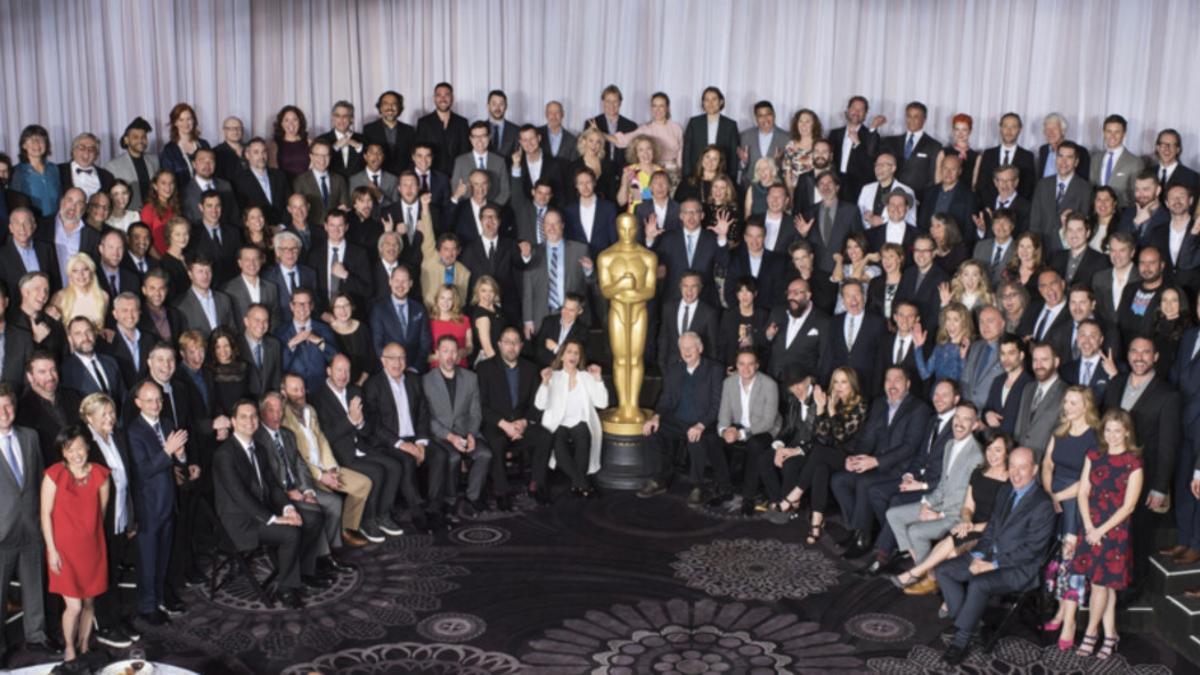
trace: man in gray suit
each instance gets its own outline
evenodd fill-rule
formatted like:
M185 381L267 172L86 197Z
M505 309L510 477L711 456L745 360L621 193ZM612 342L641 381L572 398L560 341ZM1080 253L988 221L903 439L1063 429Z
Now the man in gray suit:
M130 185L131 195L128 209L139 211L148 195L150 185L159 169L159 160L156 154L146 152L149 146L148 135L153 131L151 126L144 118L136 117L126 128L119 144L126 152L118 156L103 167L113 174L114 178L122 179Z
M1005 320L999 309L993 306L985 306L979 313L979 326L980 338L974 341L968 351L960 378L960 383L963 399L971 402L978 410L982 410L986 403L994 378L1005 371L999 361L999 340L1005 328Z
M966 401L957 406L952 422L953 438L943 451L942 470L937 485L918 502L893 506L886 513L887 520L895 536L899 549L910 552L913 562L920 562L929 554L933 544L947 534L960 519L960 513L967 494L971 474L981 461L982 449L972 433L977 420L977 408Z
M733 488L726 456L726 448L745 453L745 469L741 502L741 513L748 516L754 514L759 481L758 470L761 455L773 451L771 444L782 426L778 402L778 388L775 381L760 371L757 353L753 349L748 348L738 352L736 359L736 373L729 375L723 383L718 418L717 432L725 443L709 445L707 452L717 483L718 494L710 499L708 504L715 507L723 506L733 500Z
M1127 120L1119 114L1112 114L1105 118L1102 128L1105 148L1093 152L1089 180L1094 185L1111 187L1117 192L1120 207L1127 207L1133 204L1134 181L1144 168L1144 160L1126 149L1123 144L1127 129Z
M973 258L987 267L992 284L997 287L1004 278L1004 272L1015 251L1015 247L1012 235L1016 225L1015 213L1008 209L999 209L992 214L992 230L993 236L979 241L974 247Z
M243 316L244 330L239 337L239 350L244 361L249 364L247 371L247 392L258 398L267 392L279 390L282 380L282 345L276 337L270 333L269 311L267 306L257 303L249 306Z
M561 212L554 208L549 208L543 219L543 228L546 239L542 245L536 247L525 241L520 242L521 258L525 266L522 291L522 318L524 323L526 339L531 338L546 316L560 310L567 294L575 293L585 297L588 285L595 283L594 265L588 257L587 244L563 239L563 220Z
M543 151L549 156L562 161L564 164L575 160L580 156L577 147L577 137L562 126L564 112L562 104L557 101L549 101L545 107L545 114L546 124L538 129L540 134Z
M14 575L19 579L22 592L23 624L26 647L48 645L44 623L43 590L44 579L43 542L39 521L41 483L44 466L37 434L31 429L14 426L17 398L15 392L6 385L0 383L0 587L6 595ZM7 649L3 630L0 630L0 666L4 665ZM0 601L0 628L7 627L7 602Z
M348 209L350 205L348 184L345 177L330 169L333 150L331 143L318 139L310 145L310 168L296 177L293 182L293 192L302 195L308 203L308 227L316 228L325 222L326 213L334 209Z
M228 296L222 292L211 288L213 274L211 261L202 257L190 257L188 261L188 276L192 283L191 287L179 297L175 304L184 319L184 330L197 330L207 339L208 335L220 325L236 331L236 325L232 302Z
M460 463L465 460L471 463L468 479L467 499L458 510L461 517L471 517L488 508L481 497L493 454L480 433L482 418L480 393L476 373L458 366L459 348L456 339L449 335L443 335L436 345L437 366L422 377L423 391L429 403L431 441L442 448L447 461L443 466L431 465L429 479L431 508L444 496L444 512L452 509L457 501L457 488Z
M1086 215L1091 214L1092 186L1085 178L1076 174L1080 152L1079 146L1070 141L1064 141L1058 147L1055 160L1056 174L1041 179L1038 183L1032 200L1030 230L1040 235L1045 256L1062 249L1060 214L1065 210L1080 211Z
M1059 359L1050 345L1045 343L1036 343L1032 350L1032 365L1035 382L1023 389L1014 434L1016 445L1032 448L1039 466L1053 431L1058 424L1061 406L1067 386L1058 376Z
M273 331L283 318L279 312L279 289L273 282L263 279L260 275L263 259L261 250L251 244L245 244L239 249L237 263L240 273L225 283L221 290L227 295L232 303L234 317L245 317L251 305L258 303L271 308L270 327Z
M755 103L754 110L756 126L742 131L739 136L739 145L737 151L739 162L739 183L744 190L753 179L756 165L759 159L766 157L778 163L779 158L788 142L788 133L776 125L775 112L771 101L762 100Z
M381 193L378 209L382 210L395 202L398 196L398 177L384 170L383 165L385 154L383 146L377 143L368 143L362 155L366 165L363 170L351 176L349 180L349 189L352 194L357 187L367 186L373 187Z
M231 183L224 179L216 177L216 156L214 151L208 148L201 148L196 151L193 163L194 175L186 185L179 187L182 214L192 225L199 225L203 220L201 205L201 196L210 190L215 190L220 196L221 212L220 223L240 227L242 222L235 194Z
M507 205L510 197L510 173L503 156L488 150L490 139L489 123L482 121L477 121L471 125L469 138L473 150L460 155L455 159L450 188L458 199L467 194L469 177L473 170L485 170L489 177L489 188L486 200L503 206Z

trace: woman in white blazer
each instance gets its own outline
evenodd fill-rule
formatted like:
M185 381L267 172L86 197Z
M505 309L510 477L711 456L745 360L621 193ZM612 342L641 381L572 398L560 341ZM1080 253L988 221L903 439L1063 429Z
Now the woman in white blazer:
M542 383L536 393L534 405L543 412L542 426L553 435L553 456L550 462L551 469L558 466L568 475L572 483L572 495L588 497L596 493L587 478L588 474L595 473L600 467L602 432L597 409L608 407L608 392L601 378L601 371L598 365L587 366L581 342L572 340L566 342L549 368L542 370Z

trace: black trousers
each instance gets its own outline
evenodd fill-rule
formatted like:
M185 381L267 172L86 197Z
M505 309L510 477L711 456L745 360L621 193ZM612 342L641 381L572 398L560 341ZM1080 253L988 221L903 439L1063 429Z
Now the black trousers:
M497 427L483 431L483 435L493 454L490 466L493 494L498 497L507 496L510 490L505 460L508 454L512 453L514 460L523 455L528 461L531 471L533 484L540 490L546 485L549 459L553 444L553 437L544 427L531 423L527 427L521 439L513 441Z
M401 467L401 475L399 489L412 514L425 509L427 504L433 509L435 499L434 489L444 478L445 457L436 444L431 443L425 447L425 459L419 467L413 456L397 448L391 447L381 447L378 453L399 463ZM419 490L418 473L422 466L427 467L429 486L429 501L423 499Z
M202 505L200 500L205 499L195 482L185 482L177 491L177 510L167 575L167 583L171 591L177 592L184 587L187 574L195 568L195 551L197 547L201 520L200 515L203 510L214 511L206 504Z
M704 471L709 461L710 448L720 449L721 441L712 428L706 428L697 442L687 441L687 431L692 426L668 416L660 417L660 425L658 431L651 437L649 446L653 449L657 463L654 478L665 485L670 483L673 476L677 454L680 447L685 447L688 458L688 473L690 482L694 485L699 485L703 479Z
M299 527L277 524L268 525L264 523L258 526L258 537L260 544L273 548L273 557L276 569L275 586L282 590L294 590L301 587L300 575L314 575L317 549L317 544L322 534L323 523L321 517L311 517L307 512L302 515L303 525Z
M404 466L399 460L383 452L370 452L364 456L355 458L352 462L344 463L344 467L361 473L371 479L372 485L364 510L364 520L377 520L381 517L390 514L395 505L404 472Z
M759 481L760 457L765 453L772 452L771 444L773 440L770 434L762 433L749 436L745 441L739 441L731 444L723 442L708 451L709 460L712 465L718 486L721 492L732 492L733 488L728 462L724 448L728 448L733 452L745 452L742 493L743 499L753 499L758 491Z
M591 432L586 422L581 422L571 428L560 426L553 432L553 450L557 467L569 477L573 487L581 489L588 488L587 470L589 465L591 446Z
M845 455L839 448L819 444L814 446L807 459L802 465L794 482L788 482L786 473L780 492L787 493L797 486L809 494L811 509L815 512L824 514L828 511L831 476L844 467Z
M808 456L800 455L791 457L784 461L782 467L776 467L774 463L775 452L773 447L770 452L765 453L760 456L759 474L770 502L780 502L793 487L797 484L799 476L803 468L809 460Z
M121 580L120 566L128 560L135 548L132 540L123 533L115 534L106 526L105 536L108 568L108 589L95 599L96 621L101 628L108 628L119 625L121 620L131 615L134 607L123 598L123 590L118 586Z

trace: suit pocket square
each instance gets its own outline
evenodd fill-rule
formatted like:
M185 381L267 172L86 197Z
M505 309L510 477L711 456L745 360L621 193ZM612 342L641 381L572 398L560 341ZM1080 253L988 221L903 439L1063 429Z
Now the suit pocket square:
M915 155L919 158L928 158L928 153L919 152Z
M819 336L819 330L816 328L811 328L807 333L806 335L811 337L815 336Z

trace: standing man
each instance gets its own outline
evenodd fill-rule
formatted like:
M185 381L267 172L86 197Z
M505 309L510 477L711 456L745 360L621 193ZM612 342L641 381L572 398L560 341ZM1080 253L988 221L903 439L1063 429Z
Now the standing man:
M427 145L433 149L434 169L447 176L453 172L455 159L470 148L468 137L468 124L466 119L451 110L455 99L452 85L447 82L440 82L435 86L433 94L434 110L419 119L416 128L417 143Z

